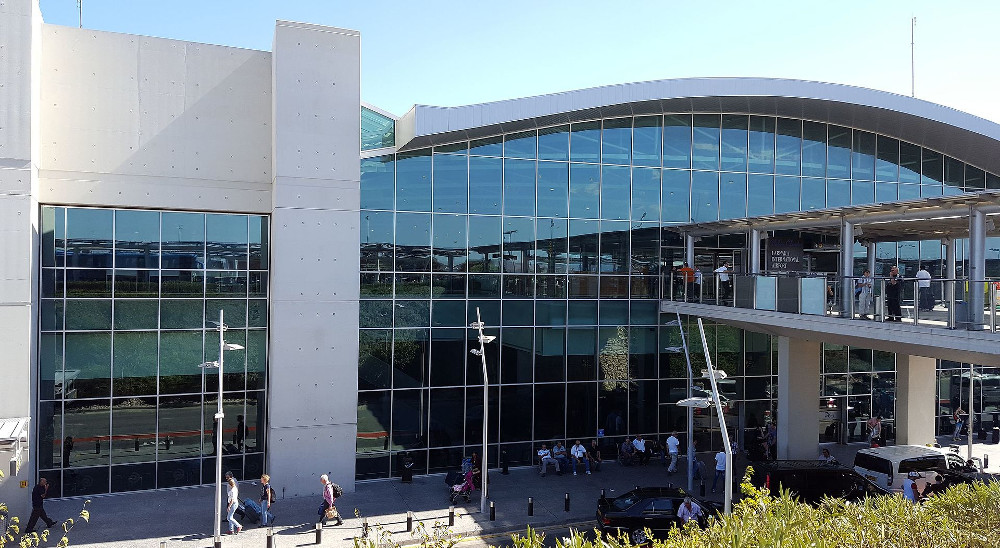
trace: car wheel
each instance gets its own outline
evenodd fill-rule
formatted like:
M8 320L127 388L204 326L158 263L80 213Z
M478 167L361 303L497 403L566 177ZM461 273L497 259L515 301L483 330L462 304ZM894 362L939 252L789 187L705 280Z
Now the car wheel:
M641 546L646 545L651 543L651 540L643 529L637 529L631 532L630 536L635 546Z

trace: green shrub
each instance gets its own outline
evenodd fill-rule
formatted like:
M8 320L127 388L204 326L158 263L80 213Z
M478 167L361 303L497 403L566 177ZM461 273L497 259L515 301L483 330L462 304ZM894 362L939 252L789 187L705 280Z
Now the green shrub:
M672 529L665 538L655 538L653 548L740 548L763 547L788 548L885 548L908 547L977 548L996 545L995 537L1000 528L1000 483L958 485L918 505L905 500L901 495L870 498L862 503L850 504L838 499L828 499L817 507L795 502L786 491L773 496L749 484L748 475L742 486L744 497L734 505L732 515L712 518L707 528L700 529L692 523L682 529ZM627 536L605 536L590 540L579 534L575 534L565 542L556 542L560 548L627 548L633 545ZM515 548L542 548L542 536L529 529L526 535L512 537Z

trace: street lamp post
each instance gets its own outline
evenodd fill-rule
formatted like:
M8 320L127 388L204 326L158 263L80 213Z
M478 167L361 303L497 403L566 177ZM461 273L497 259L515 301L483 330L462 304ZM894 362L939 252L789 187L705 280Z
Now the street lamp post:
M478 336L479 348L469 351L474 355L478 355L481 359L483 382L483 407L482 430L481 490L481 513L485 513L487 508L488 488L488 422L489 409L488 402L488 376L485 352L485 344L495 340L497 336L488 336L483 334L484 324L481 319L479 306L477 308L477 321L470 324L472 328L478 330Z
M732 502L733 453L724 416L720 393L718 392L717 380L726 378L725 372L714 370L701 318L698 318L699 329L705 354L707 369L702 370L703 377L709 379L711 384L711 398L699 397L690 397L677 402L679 406L691 408L706 408L715 405L719 421L720 431L723 441L726 458L725 468L724 503L724 514L731 514Z
M221 548L221 520L222 486L223 420L224 416L223 407L223 386L224 352L228 350L243 350L243 346L237 344L225 343L224 336L227 327L224 323L224 311L220 308L218 321L219 343L219 356L218 361L201 363L199 367L206 368L217 368L218 380L217 411L214 417L215 425L216 447L216 485L214 539L214 548Z

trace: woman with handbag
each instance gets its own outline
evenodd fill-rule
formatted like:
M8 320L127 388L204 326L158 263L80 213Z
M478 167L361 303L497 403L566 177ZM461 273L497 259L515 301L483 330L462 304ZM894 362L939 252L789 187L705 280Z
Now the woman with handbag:
M343 521L338 512L335 506L335 499L333 485L326 474L322 474L320 478L321 483L323 486L323 503L320 509L321 519L322 526L325 526L328 520L335 519L336 521L335 525L341 525Z

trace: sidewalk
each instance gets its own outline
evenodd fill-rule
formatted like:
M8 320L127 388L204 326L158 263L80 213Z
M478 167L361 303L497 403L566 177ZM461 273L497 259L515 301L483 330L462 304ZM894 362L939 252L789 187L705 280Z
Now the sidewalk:
M528 524L537 527L578 523L586 530L595 526L596 501L603 487L610 498L637 486L665 486L672 482L682 487L686 480L682 472L669 476L659 462L655 460L646 466L623 467L606 462L601 471L589 476L566 474L559 476L552 472L542 479L535 468L515 469L506 477L495 470L491 475L490 497L496 504L496 522L489 521L489 513L479 514L479 490L475 491L472 502L456 506L456 522L451 532L465 536L486 535L523 531ZM158 548L163 540L169 548L202 548L212 546L214 487L206 487L95 497L91 499L91 522L81 524L72 531L71 546L111 548ZM415 522L422 521L429 530L437 522L448 524L448 490L441 475L414 478L413 484L403 484L396 480L376 481L358 484L357 491L338 499L338 507L345 520L345 525L324 527L321 546L353 547L353 537L361 535L361 520L353 516L356 507L372 526L377 524L394 533L394 540L402 543L412 539L406 530L406 511L413 511ZM278 500L273 509L278 521L274 529L275 547L314 546L316 511L321 498L317 496ZM236 548L265 547L267 530L246 523L244 532L237 536L223 535L223 546ZM62 520L77 515L83 500L51 500L45 507L52 518ZM534 497L534 516L527 517L527 497ZM257 493L249 482L241 482L241 491ZM565 493L570 495L570 512L564 510Z

